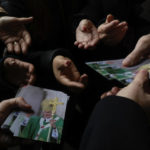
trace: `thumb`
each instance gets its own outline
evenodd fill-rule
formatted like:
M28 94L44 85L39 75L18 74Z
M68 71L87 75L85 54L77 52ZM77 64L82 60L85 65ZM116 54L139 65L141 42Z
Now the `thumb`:
M123 66L128 67L132 66L138 63L141 59L142 53L143 55L142 51L137 51L139 50L135 49L123 60L122 64Z
M21 97L17 97L15 101L16 105L16 107L21 108L19 109L24 109L31 110L32 106L31 108L31 105L27 104L25 100L23 100L25 99Z
M147 84L148 82L149 84L149 74L148 70L144 69L143 69L139 71L135 77L132 83L130 84L135 84L140 86L143 87L143 85Z
M60 64L58 68L60 71L65 71L63 70L70 67L72 62L70 61L72 60L66 59L62 60L60 60Z
M137 43L133 51L124 59L123 64L125 66L130 66L134 65L140 61L145 55L149 53L149 43L148 45L149 41L149 37L145 36L147 37L144 36L140 38Z
M114 16L112 14L108 14L110 15L107 15L106 19L106 23L108 23L114 20Z
M33 21L33 17L23 18L24 17L20 18L17 18L17 21L21 24L27 24Z
M88 83L88 75L86 74L84 74L80 76L79 82L83 83L86 87Z

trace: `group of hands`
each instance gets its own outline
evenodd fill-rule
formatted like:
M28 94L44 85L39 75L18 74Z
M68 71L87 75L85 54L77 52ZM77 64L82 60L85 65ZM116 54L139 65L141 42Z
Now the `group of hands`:
M76 30L76 38L75 45L82 49L89 50L93 50L98 42L102 42L105 44L113 46L119 43L124 37L128 29L128 26L126 22L121 22L115 19L112 15L108 15L105 22L98 27L97 27L89 20L85 19L80 22ZM33 19L32 17L26 18L19 18L6 16L0 18L0 39L5 43L8 52L13 53L20 54L24 54L24 55L28 53L28 49L31 44L31 38L30 34L25 27L25 24L31 23ZM148 114L150 113L148 108L150 107L150 93L149 74L147 70L142 70L137 73L133 82L124 88L121 89L117 87L114 87L109 91L101 95L101 98L112 95L122 96L130 99L139 104L146 112ZM81 75L76 67L74 63L70 58L62 56L56 56L53 61L53 71L56 78L60 83L72 89L72 91L76 91L78 92L85 88L87 84L88 80L88 76L85 74ZM138 41L136 45L134 50L124 59L123 64L125 66L131 66L139 62L143 57L147 57L150 53L150 35L143 35ZM26 104L25 100L20 97L12 99L5 100L0 103L0 125L3 122L12 109L19 108L24 110L28 110L32 109L30 105ZM11 141L10 144L15 143L10 140L5 134L2 141L0 137L0 145L9 146L8 141ZM2 137L4 134L0 133Z
M31 36L27 29L26 29L25 25L32 22L33 21L33 17L23 18L19 18L7 16L5 16L0 18L0 39L3 41L7 48L7 52L10 53L12 53L17 55L21 54L26 55L32 42ZM58 82L63 85L67 87L73 92L77 93L82 91L87 85L88 80L88 76L85 74L80 74L76 66L73 61L69 58L64 56L59 55L54 57L52 65L54 75ZM34 83L36 76L34 72L32 72L32 81L29 82L31 83L25 83L27 84ZM22 85L20 81L20 86ZM9 81L9 76L8 79Z
M97 27L90 20L86 19L81 20L76 30L76 40L74 44L79 48L86 50L93 50L99 42L101 42L107 45L112 46L116 45L122 41L125 36L128 29L128 25L126 21L120 22L119 20L115 19L113 15L109 14L106 18L105 22ZM0 38L5 44L9 53L22 54L26 55L32 42L31 36L27 29L26 29L25 25L33 21L33 17L24 18L20 18L5 16L0 18ZM52 63L54 75L58 82L63 85L68 87L72 91L77 93L81 91L86 88L88 81L88 75L84 74L81 75L73 61L70 58L58 55L54 58ZM137 43L134 50L124 59L123 64L125 66L130 66L134 65L139 61L150 53L149 49L150 45L150 35L145 35L140 38ZM34 82L36 77L32 77Z

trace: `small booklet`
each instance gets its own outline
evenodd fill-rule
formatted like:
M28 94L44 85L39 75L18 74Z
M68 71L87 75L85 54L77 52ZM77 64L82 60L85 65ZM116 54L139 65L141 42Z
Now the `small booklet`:
M117 80L125 85L128 85L133 79L137 72L141 69L148 69L150 72L150 59L145 60L141 62L137 65L132 67L123 67L122 64L123 59L119 59L115 60L111 60L101 61L91 62L87 62L86 64L100 74L110 80L114 80L113 79Z
M61 138L63 127L65 115L66 108L69 97L68 95L62 92L33 86L26 86L22 88L17 92L16 97L23 97L27 103L31 105L32 107L33 113L29 113L21 111L16 112L12 112L6 119L4 122L1 127L3 129L8 130L16 137L25 138L33 140L41 141L46 142L50 142L59 144L61 142Z

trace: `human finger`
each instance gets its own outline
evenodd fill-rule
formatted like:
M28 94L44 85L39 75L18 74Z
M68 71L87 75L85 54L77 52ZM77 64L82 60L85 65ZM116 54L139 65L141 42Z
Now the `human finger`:
M78 46L79 49L80 47L80 49L84 47L84 46L81 42Z
M24 54L28 53L27 52L28 47L25 41L21 38L19 42L23 55Z
M86 74L84 74L80 76L79 82L83 83L85 86L86 87L88 83L88 75Z
M114 16L112 14L108 14L106 18L106 23L108 23L114 20Z
M14 51L16 54L20 54L21 50L20 44L16 41L14 43Z
M31 45L31 41L32 41L30 34L28 31L24 30L23 33L23 38L27 45Z
M100 99L102 99L106 97L107 92L103 93L100 97Z
M22 24L26 24L32 22L33 21L33 17L24 17L20 18L16 18L18 22Z
M102 30L104 31L102 32L109 32L113 30L111 29L113 29L119 24L119 20L113 20L113 21L104 25Z
M119 23L116 27L121 27L128 26L127 22L125 21L123 21Z
M11 37L10 37L5 40L4 41L5 44L12 43L16 41L19 41L20 39L20 37L18 36L13 36Z
M139 71L136 75L132 83L130 84L135 84L140 87L144 87L143 86L146 82L149 83L149 75L148 70L144 69L140 70Z
M92 47L96 46L97 42L98 44L99 38L96 38L94 39L90 42L89 41L89 46Z
M114 95L118 94L116 93L121 89L117 87L113 87L111 90L112 94Z
M14 49L14 47L13 43L8 43L7 46L7 51L10 53L12 53Z
M74 44L74 45L78 46L80 42L79 41L75 41Z
M122 63L123 66L128 67L133 66L133 65L138 63L141 59L142 54L143 56L143 51L137 50L139 49L135 49L126 57L125 58Z
M27 110L25 109L30 110L32 108L31 105L27 104L27 102L23 99L25 98L19 97L18 97L14 99L14 106L24 110L24 109Z

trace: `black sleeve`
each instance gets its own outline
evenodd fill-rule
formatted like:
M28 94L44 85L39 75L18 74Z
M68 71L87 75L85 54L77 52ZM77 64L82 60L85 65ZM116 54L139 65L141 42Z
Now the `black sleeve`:
M25 0L0 0L0 4L7 12L9 16L22 17L26 17L27 15L26 5Z
M101 19L104 20L103 17L104 19L103 15L104 17L103 11L103 7L101 1L102 0L86 0L85 3L84 7L82 9L78 14L77 12L74 16L73 23L73 31L74 29L74 32L77 27L79 23L82 19L88 19L92 21L96 26Z
M7 57L11 57L22 60L22 61L26 61L33 64L35 67L35 72L37 76L36 82L37 80L37 86L42 86L46 88L55 87L53 86L55 86L57 82L54 76L53 71L52 64L53 60L56 56L61 55L65 57L70 57L68 58L72 59L72 57L68 50L66 49L58 48L60 49L51 50L47 51L43 51L31 52L26 55L16 55L8 54ZM49 86L50 84L50 87Z
M141 107L133 101L126 98L115 96L109 96L99 102L96 106L93 112L86 129L84 134L82 138L82 141L80 146L80 150L130 150L128 149L135 150L146 150L150 149L150 138L149 140L150 134L148 124L148 120L145 113Z

